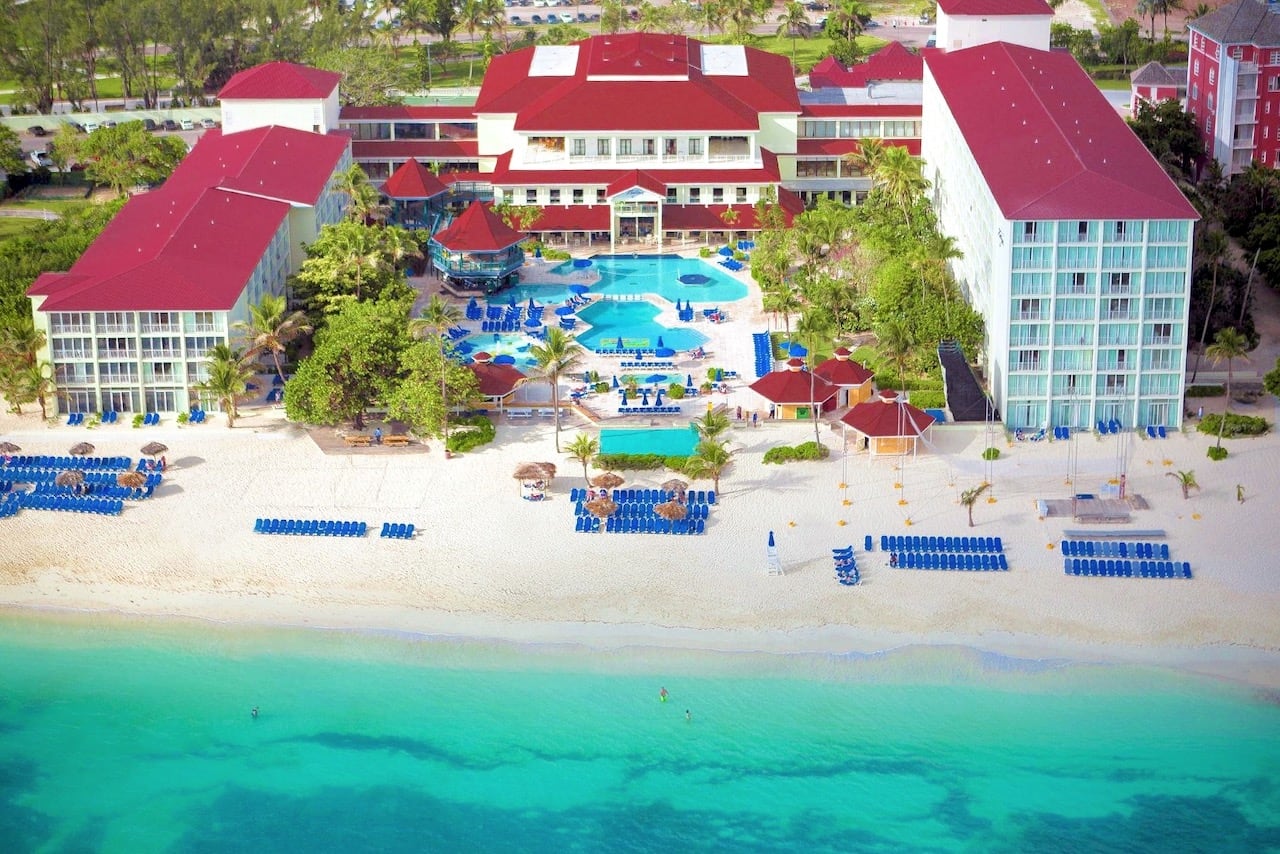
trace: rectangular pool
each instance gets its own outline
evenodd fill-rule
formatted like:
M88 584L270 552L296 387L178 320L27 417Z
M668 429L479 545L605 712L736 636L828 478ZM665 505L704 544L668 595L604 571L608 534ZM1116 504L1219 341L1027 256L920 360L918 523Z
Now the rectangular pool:
M660 454L664 456L690 456L694 451L698 442L698 434L696 428L691 425L685 428L643 429L602 429L600 435L600 454Z

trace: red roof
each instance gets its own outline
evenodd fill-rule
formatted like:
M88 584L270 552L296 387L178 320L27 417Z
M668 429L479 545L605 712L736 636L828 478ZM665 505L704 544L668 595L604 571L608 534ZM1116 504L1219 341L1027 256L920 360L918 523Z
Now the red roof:
M618 33L598 35L568 47L532 47L495 57L487 70L475 107L476 113L514 114L516 131L668 130L757 131L761 112L799 113L799 103L788 58L749 47L711 46L682 35L646 33ZM743 73L719 73L703 66L706 47L721 51L743 50ZM566 66L572 63L572 74L530 74L536 58L549 57L552 49L566 53Z
M334 91L343 76L339 73L286 62L268 62L235 74L221 90L218 97L222 100L235 99L255 100L260 99L274 100L287 99L325 99Z
M1071 55L996 42L954 52L929 52L924 61L1004 216L1010 220L1099 219L1197 219L1197 213Z
M1045 0L939 0L938 5L941 11L950 16L978 15L983 16L1011 16L1036 15L1053 16L1053 10Z
M811 139L797 139L797 156L840 156L860 150L858 140L850 138L834 139ZM884 139L885 144L904 148L914 156L919 156L921 149L921 139L898 140L890 139Z
M448 188L434 173L411 158L400 167L384 183L380 192L393 199L427 199L448 192Z
M814 369L814 373L838 386L859 386L871 380L874 373L850 358L848 348L837 348L834 356L822 362Z
M451 119L476 121L474 107L451 105L386 105L384 106L343 106L340 111L340 120L394 120Z
M617 169L569 169L547 170L511 168L511 151L498 156L493 172L482 177L498 186L553 185L570 185L575 186L598 185L607 187L621 178L636 174L637 170ZM760 184L776 184L780 179L776 154L761 148L761 168L730 168L646 169L645 174L664 185L706 184L710 183L743 185Z
M352 140L352 157L358 160L415 158L425 160L464 159L470 160L478 157L478 140Z
M217 186L255 195L285 200L299 204L314 205L328 186L330 177L348 148L349 138L342 133L318 134L286 127L270 126L224 135L220 129L208 130L163 186L165 191Z
M638 188L648 191L661 197L666 194L666 184L646 170L629 170L611 182L606 187L606 197L612 197L631 189Z
M808 404L813 401L820 405L836 394L837 388L826 380L794 365L767 374L751 384L750 388L772 402L778 404Z
M833 57L826 57L813 67L809 76L811 87L815 89L828 87L841 88L864 88L873 80L923 80L923 61L920 56L908 50L900 43L891 41L864 61L847 69Z
M477 201L473 201L468 208L447 227L433 236L432 240L450 251L496 252L521 242L526 236L511 228L489 207Z
M609 231L611 208L607 205L554 205L540 208L541 213L538 219L528 226L527 230L531 232L558 231Z
M487 360L482 361L475 361L467 366L477 377L479 394L488 397L501 397L508 394L521 383L527 379L526 375L512 365L502 364L496 364Z
M883 389L878 396L858 404L841 417L841 421L867 436L878 438L919 436L936 420L920 409L899 399L896 392Z

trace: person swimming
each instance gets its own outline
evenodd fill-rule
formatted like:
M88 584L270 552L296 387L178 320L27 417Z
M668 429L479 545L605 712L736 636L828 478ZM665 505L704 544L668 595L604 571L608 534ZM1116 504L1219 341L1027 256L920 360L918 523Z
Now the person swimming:
M259 716L259 706L254 706L251 711L251 717L256 720Z
M660 700L662 702L666 702L669 695L667 690L665 687L661 687L659 694Z
M688 709L686 709L686 720L691 723L691 711Z

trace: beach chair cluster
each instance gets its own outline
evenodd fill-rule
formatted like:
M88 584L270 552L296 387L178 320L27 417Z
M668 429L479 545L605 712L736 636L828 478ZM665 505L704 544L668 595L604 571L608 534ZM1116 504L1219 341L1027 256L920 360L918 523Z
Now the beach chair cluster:
M1078 557L1131 558L1167 561L1171 558L1168 544L1141 541L1129 543L1124 541L1063 539L1060 543L1063 557Z
M471 334L470 330L461 326L454 326L445 331L444 336L448 342L456 342L462 340Z
M284 388L272 388L267 394L265 398L265 402L270 403L278 403L283 401Z
M1064 558L1064 570L1067 575L1094 577L1160 578L1192 579L1192 574L1189 562L1103 558Z
M161 421L161 415L157 412L149 412L144 414L143 420L142 422L143 426L155 426L159 425Z
M675 370L675 363L671 361L621 361L620 368L627 369L648 370L652 371L663 370Z
M131 467L131 458L126 456L115 457L36 455L17 455L10 458L7 467L17 468L54 469L61 471L71 469L86 471L125 471Z
M206 419L206 412L202 409L196 408L189 411L189 423L196 424L204 423Z
M0 482L0 487L4 487L0 492L6 493L0 496L0 519L8 518L17 514L21 508L21 506L18 495L7 491L11 485L6 485Z
M415 526L411 523L397 523L383 522L380 536L381 538L396 539L412 539L414 536Z
M857 568L853 545L845 547L833 549L833 559L836 578L841 585L854 586L860 583L860 574Z
M1148 425L1145 430L1148 438L1153 439L1166 439L1168 435L1166 427L1163 425Z
M677 299L676 307L678 320L687 323L693 322L695 318L695 309L693 308L691 300L686 304L682 305L681 300Z
M1071 428L1068 426L1055 426L1052 431L1053 439L1056 440L1069 440L1071 435Z
M657 504L674 500L674 493L652 489L615 489L611 496L618 505L618 510L603 521L591 514L585 506L589 496L587 489L573 489L570 496L575 505L575 532L588 533L603 531L607 533L641 533L683 535L703 534L710 510L716 499L714 491L689 491L685 495L689 515L679 520L667 520L656 514L653 509Z
M619 415L657 415L680 414L682 408L677 405L663 405L661 406L631 406L619 407L618 412Z
M103 424L114 424L118 422L119 417L119 413L115 411L109 411L101 413L100 422Z
M515 333L524 331L522 324L518 321L486 321L481 321L481 332L502 333Z
M574 331L577 326L577 319L573 317L561 317L558 322L559 327L563 330L568 331Z
M364 522L344 521L305 520L264 518L257 518L254 528L255 533L319 536L364 537L368 526Z
M1099 420L1096 425L1098 434L1118 434L1122 428L1119 421L1115 419L1107 421Z
M119 499L84 496L53 494L32 492L19 495L19 502L24 509L47 510L86 513L101 515L120 515L123 510L123 501Z
M87 481L80 487L58 485L52 482L43 482L35 484L32 491L36 494L45 495L81 496L90 495L97 498L105 498L134 501L150 498L154 492L154 486L148 486L135 488L119 486L113 483L91 483Z
M733 272L741 271L746 265L746 264L731 257L720 260L719 265Z
M755 365L755 372L758 379L771 372L773 359L772 344L769 331L752 334Z
M889 565L893 567L911 569L974 571L1008 571L1008 566L1001 537L881 535L880 550L890 554Z
M66 422L68 426L76 426L83 425L85 421L85 413L81 412L74 412L69 414L67 422Z
M752 240L739 240L737 243L737 248L739 251L748 252L755 248L755 242Z

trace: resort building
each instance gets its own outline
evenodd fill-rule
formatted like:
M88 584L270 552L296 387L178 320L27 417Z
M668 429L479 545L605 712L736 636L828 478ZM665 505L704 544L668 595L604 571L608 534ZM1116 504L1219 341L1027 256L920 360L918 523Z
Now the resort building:
M224 128L208 131L160 189L133 197L69 271L41 274L29 290L36 327L47 335L46 351L40 355L54 366L59 412L176 412L198 403L216 409L214 400L199 400L193 387L207 377L207 353L214 345L234 342L234 323L249 318L248 307L266 294L284 294L287 276L297 270L320 227L342 218L347 197L333 190L333 177L351 164L346 134L318 132L336 118L338 75L275 62L234 76L225 89L238 96L224 100ZM249 128L248 121L274 116L306 128L272 124ZM275 111L262 105L277 84L284 87Z
M867 400L872 396L874 373L853 359L850 350L843 346L835 349L832 357L818 364L813 370L816 376L829 382L837 388L836 407L841 408L848 407Z
M1275 168L1280 162L1280 7L1257 0L1234 0L1205 15L1187 22L1190 46L1187 79L1187 109L1194 115L1208 155L1217 161L1227 176L1244 171L1253 161Z
M814 407L820 412L832 411L837 407L838 386L806 369L803 358L793 357L780 369L772 371L754 382L750 387L768 406L771 418L786 420L804 420L813 418Z
M955 51L993 42L1002 42L1043 50L1049 50L1050 26L1054 10L1044 0L938 0L936 34L936 48L948 51Z
M1130 116L1136 116L1140 102L1156 105L1167 100L1180 102L1185 94L1185 78L1177 75L1159 62L1151 61L1130 73L1131 91Z
M984 315L987 337L983 358L986 380L1006 427L1088 426L1116 420L1122 427L1181 424L1194 210L1071 56L1001 42L962 50L929 52L925 58L923 158L942 231L955 237L964 257L952 265L969 302Z

